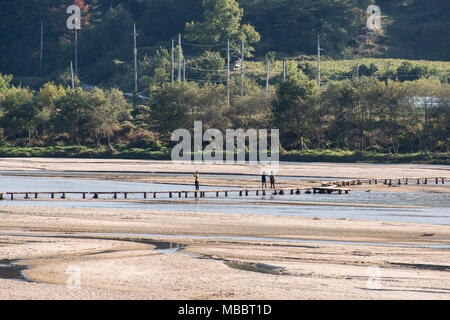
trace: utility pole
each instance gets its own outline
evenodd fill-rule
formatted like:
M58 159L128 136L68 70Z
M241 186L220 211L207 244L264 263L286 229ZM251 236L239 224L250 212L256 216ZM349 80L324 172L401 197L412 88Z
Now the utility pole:
M81 12L80 8L76 5L72 5L67 8L67 14L71 14L71 16L67 19L66 24L67 28L70 30L74 30L75 32L75 73L78 74L78 32L81 28Z
M43 58L43 35L44 31L43 24L43 20L41 20L41 38L40 55L40 75L42 75Z
M228 38L227 45L227 98L228 106L230 106L230 42Z
M182 59L181 57L182 53L181 46L181 34L179 34L178 37L178 56L179 54L178 61L178 81L181 82L182 63Z
M356 75L358 81L359 79L359 64L357 64L356 69Z
M71 68L71 77L72 85L72 89L73 91L75 87L74 82L74 75L73 64L71 60L70 64Z
M270 61L268 61L267 77L266 78L266 102L267 102L269 94L269 86L270 70Z
M320 89L320 50L321 52L320 43L320 35L318 36L317 47L317 85Z
M135 95L137 95L138 91L138 81L137 64L137 53L138 55L137 46L137 37L136 28L136 24L134 24L134 79Z
M174 41L172 38L172 42L171 57L171 81L173 84L174 80Z
M286 59L283 59L283 82L287 81L286 80Z
M79 29L75 28L75 74L78 74L78 30Z
M186 79L186 68L185 59L183 59L183 83L185 83Z
M241 42L241 97L243 97L244 93L244 57L245 59L244 52L245 49L244 44L244 39L242 39Z

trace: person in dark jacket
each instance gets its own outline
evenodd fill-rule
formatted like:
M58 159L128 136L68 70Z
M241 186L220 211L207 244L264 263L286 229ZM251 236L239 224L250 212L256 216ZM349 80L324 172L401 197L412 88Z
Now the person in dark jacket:
M275 177L273 173L274 172L271 172L270 179L271 189L275 189Z
M262 188L265 189L267 188L267 186L266 182L267 176L265 172L263 172L261 177L262 181L261 179L262 183Z

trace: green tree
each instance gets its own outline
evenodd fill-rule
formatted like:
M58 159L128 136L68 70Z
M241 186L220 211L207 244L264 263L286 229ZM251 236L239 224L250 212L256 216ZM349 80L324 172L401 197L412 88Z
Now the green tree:
M275 126L280 129L280 137L282 145L286 148L307 147L307 144L311 144L315 138L315 131L317 128L317 106L315 102L316 92L316 86L314 82L310 80L301 72L288 74L286 81L278 84L276 91L276 98L272 105L274 121Z
M414 100L414 104L419 116L417 131L418 143L421 151L448 150L450 142L449 116L450 110L450 84L441 83L438 79L422 79L412 82L406 83L409 97Z
M200 56L189 61L186 67L187 69L187 77L195 80L199 80L208 82L223 81L225 78L226 71L225 60L221 56L219 52L212 52L208 50L203 52Z
M249 57L254 50L254 48L250 46L260 41L260 36L253 26L246 24L241 24L243 16L243 9L239 7L238 1L232 0L203 0L204 18L204 22L190 22L186 23L186 35L187 39L204 44L222 44L230 40L233 48L240 48L240 43L243 39L247 49L245 53Z
M92 107L89 102L89 94L80 88L76 88L75 90L71 90L64 96L58 99L55 103L56 106L55 111L52 115L52 121L54 124L54 131L62 133L67 133L72 140L74 142L81 146L83 138L87 135L86 124L90 122L91 110Z
M161 47L151 56L144 56L143 60L139 62L142 76L140 81L140 85L150 91L155 90L159 88L166 82L170 81L170 56L168 51L165 47Z
M32 91L28 88L22 89L13 87L5 93L4 97L0 101L0 108L2 109L3 113L0 120L6 136L12 139L22 138L26 137L29 143L30 143L36 127L35 119L39 111Z
M240 90L240 84L234 82L232 86L234 90L234 95L232 96L230 109L227 113L227 118L230 119L231 127L247 129L259 129L270 128L272 123L272 112L271 105L266 100L265 89L260 86L254 81L247 80L245 84L245 94L242 98L239 96Z
M0 95L5 93L7 93L5 92L11 88L11 82L13 77L10 75L4 75L0 73Z
M200 88L195 82L181 83L175 82L166 85L162 88L152 93L151 98L152 103L151 104L153 119L153 125L156 131L160 134L163 139L170 140L170 136L173 131L180 128L188 129L193 127L194 119L196 119L196 115L199 111L199 105L197 104Z
M42 136L46 136L51 130L52 125L51 122L51 117L55 110L55 102L60 99L67 94L66 89L61 85L57 85L52 82L48 82L43 85L40 89L36 97L39 108L39 113L36 119L36 123L38 131Z
M396 73L396 78L397 76L400 81L410 81L417 80L428 75L428 69L426 66L420 65L414 65L410 62L404 62L397 68Z
M108 91L104 91L99 89L95 89L90 94L89 99L90 103L93 107L91 109L91 115L88 127L95 136L97 148L101 146L101 138L103 137L107 139L107 144L110 151L115 150L114 149L111 143L111 136L113 135L115 126L117 126L121 120L127 119L127 112L129 105L124 98L123 93L117 89L112 89Z

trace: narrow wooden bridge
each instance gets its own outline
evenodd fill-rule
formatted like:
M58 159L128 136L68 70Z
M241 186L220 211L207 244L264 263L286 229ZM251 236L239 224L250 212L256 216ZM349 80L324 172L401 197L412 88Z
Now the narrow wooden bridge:
M382 184L390 186L397 185L407 185L414 184L418 185L422 184L426 185L434 182L436 185L440 184L445 184L447 178L439 177L433 177L431 178L383 178L359 179L343 180L330 182L330 184L333 184L337 186L346 186L367 184L372 185Z
M252 195L261 196L270 195L300 195L302 192L306 194L317 193L325 194L340 193L349 193L351 189L334 186L321 186L323 187L301 188L258 189L241 189L219 190L182 191L148 191L96 192L74 192L70 191L48 192L14 192L0 193L0 200L11 200L24 199L28 200L37 199L66 199L70 198L71 200L80 199L123 199L127 200L132 195L142 195L143 199L153 198L154 199L161 195L168 195L169 198L187 198L191 197L198 198L203 198L207 195L218 197L227 197L232 194L242 197Z
M270 195L300 195L302 192L306 194L322 194L343 193L348 194L351 190L347 186L367 184L372 185L382 184L390 186L396 185L421 184L445 184L447 178L439 177L431 178L387 178L355 179L324 182L321 187L315 187L264 189L242 189L186 191L114 191L110 192L62 191L34 192L6 192L0 193L0 200L10 200L23 199L27 200L38 199L52 200L53 199L68 199L72 200L81 199L123 199L127 200L132 195L142 195L143 199L151 198L155 199L162 195L168 195L169 198L187 198L191 197L198 198L204 198L208 195L217 197L227 197L232 194L242 197L252 195L261 196Z

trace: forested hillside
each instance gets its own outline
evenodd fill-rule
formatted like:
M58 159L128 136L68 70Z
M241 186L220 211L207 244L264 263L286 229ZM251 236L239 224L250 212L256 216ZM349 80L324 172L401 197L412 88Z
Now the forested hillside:
M446 0L409 0L405 1L369 0L238 0L239 5L243 12L242 23L254 27L260 38L253 45L255 58L262 58L268 51L275 51L280 56L315 55L317 35L321 34L323 55L333 58L380 57L434 60L450 60L450 2ZM179 32L184 36L188 33L186 23L204 20L202 0L13 0L1 0L0 5L0 71L18 76L40 76L40 58L41 20L44 25L44 67L42 73L47 76L66 67L73 56L73 35L67 30L65 23L68 16L65 11L68 5L76 2L82 9L83 19L79 42L80 68L86 71L95 66L99 71L101 78L110 76L121 67L113 64L111 60L127 62L131 61L133 23L137 24L139 34L138 43L141 57L162 45L169 49L171 39L176 39ZM365 27L367 15L366 8L375 2L382 10L383 33L374 35ZM200 38L206 44L211 44L212 39ZM92 75L88 72L84 75L89 80Z
M149 0L62 0L1 0L0 8L0 156L71 156L115 156L157 158L168 158L173 142L169 140L172 131L179 128L192 129L194 121L202 121L205 128L215 128L224 131L228 128L279 128L283 157L290 160L337 160L326 158L297 158L306 152L326 150L346 155L353 153L357 158L343 156L345 161L357 161L362 154L375 153L384 161L392 155L417 154L408 159L448 164L450 148L450 38L449 34L450 4L449 0L405 1L369 0ZM81 29L78 35L78 51L75 50L75 32L66 28L67 6L74 3L82 9ZM367 7L375 2L382 10L381 31L369 30L367 26ZM137 26L137 84L135 77L133 24ZM316 56L318 35L322 49L319 82ZM78 69L72 82L70 63L74 63L74 52L78 52ZM228 42L232 65L228 79ZM242 69L239 59L243 54L245 62Z

